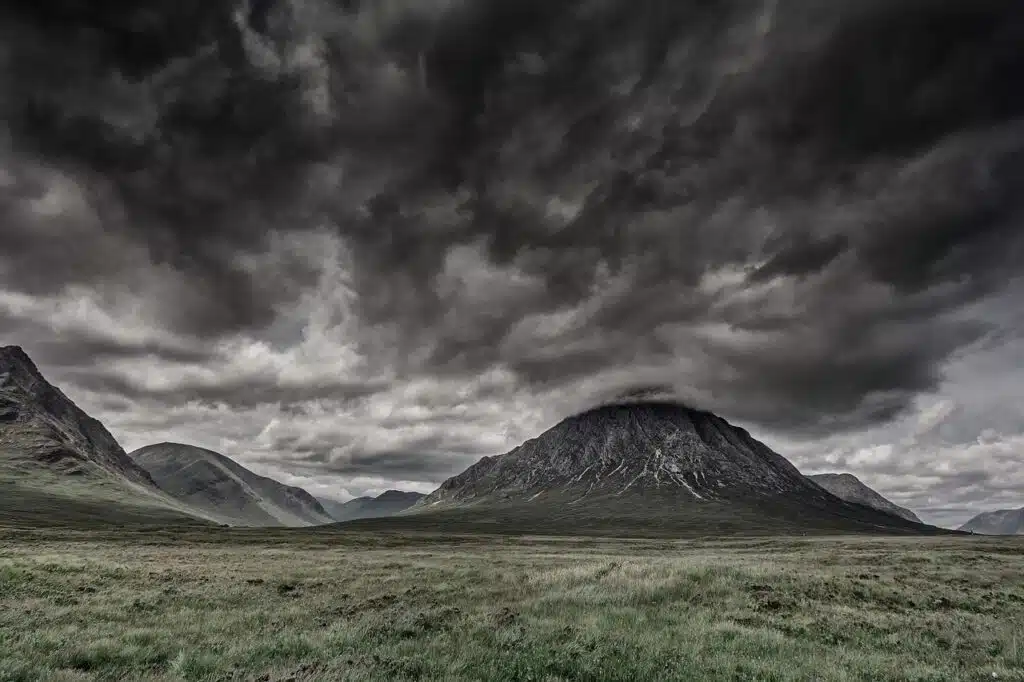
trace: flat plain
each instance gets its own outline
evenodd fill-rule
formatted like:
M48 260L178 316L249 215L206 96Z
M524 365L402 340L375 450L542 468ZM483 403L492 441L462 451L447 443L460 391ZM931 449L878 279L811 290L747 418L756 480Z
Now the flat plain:
M1024 680L1024 540L1011 538L854 536L676 540L471 536L326 530L145 529L0 529L0 678L3 682L111 680L167 681L456 680L898 680L903 681Z

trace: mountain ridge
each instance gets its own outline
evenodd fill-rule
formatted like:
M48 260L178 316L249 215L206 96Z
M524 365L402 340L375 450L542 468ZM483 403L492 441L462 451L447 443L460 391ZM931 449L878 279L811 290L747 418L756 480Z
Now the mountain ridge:
M979 514L960 526L958 530L985 535L1024 535L1024 507L1017 509L996 510Z
M375 518L391 516L406 510L425 496L421 493L396 490L387 490L376 497L364 496L343 502L322 497L318 498L323 506L336 521L346 521L365 518Z
M896 515L913 522L922 523L913 511L895 504L865 484L853 474L846 472L840 473L826 473L810 475L807 477L836 496L849 502L863 504Z
M191 507L201 509L230 525L253 526L305 526L332 523L333 519L314 496L300 487L286 485L269 477L256 474L227 456L209 449L179 443L165 442L142 447L129 454L131 458L150 473L162 489Z

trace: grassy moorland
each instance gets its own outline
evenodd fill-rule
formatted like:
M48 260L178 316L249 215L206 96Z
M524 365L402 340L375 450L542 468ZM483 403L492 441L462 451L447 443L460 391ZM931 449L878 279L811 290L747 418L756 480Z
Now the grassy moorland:
M973 537L876 538L860 537L679 541L435 536L322 531L183 530L179 532L0 530L0 681L99 680L291 680L901 680L1024 680L1024 541Z

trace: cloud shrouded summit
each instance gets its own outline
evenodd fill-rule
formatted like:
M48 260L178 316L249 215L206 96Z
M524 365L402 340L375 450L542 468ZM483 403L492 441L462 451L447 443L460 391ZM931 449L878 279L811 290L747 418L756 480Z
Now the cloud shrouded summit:
M1017 368L1020 322L1011 310L1022 254L1024 154L1024 12L1013 0L844 2L770 1L467 0L180 2L8 2L0 14L0 327L132 446L186 438L297 478L378 491L401 483L426 491L482 454L498 453L567 414L614 397L671 394L794 444L821 437L803 464L813 467L878 446L892 447L894 463L917 461L914 448L954 452L1021 437L1021 413L951 411L921 437L913 430L938 400L980 405L970 386ZM876 465L869 477L918 476L897 503L973 503L993 497L994 468L965 480ZM1009 380L993 406L1022 393Z

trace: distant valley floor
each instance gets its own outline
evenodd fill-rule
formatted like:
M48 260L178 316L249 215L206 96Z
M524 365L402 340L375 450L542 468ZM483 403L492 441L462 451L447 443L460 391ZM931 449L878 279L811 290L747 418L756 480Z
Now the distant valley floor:
M973 537L815 537L712 540L613 540L597 538L525 538L341 531L169 528L162 531L0 528L0 677L4 682L125 679L145 681L480 680L976 680L1024 680L1024 539Z

